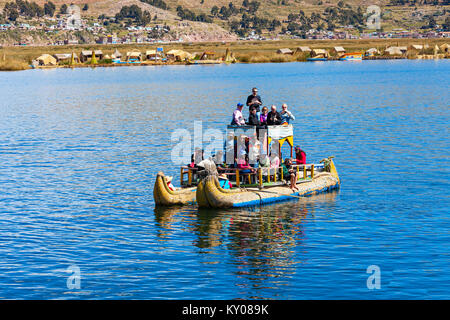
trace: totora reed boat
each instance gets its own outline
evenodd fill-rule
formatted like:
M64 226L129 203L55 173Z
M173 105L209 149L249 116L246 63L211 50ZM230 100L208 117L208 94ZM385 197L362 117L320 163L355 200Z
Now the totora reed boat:
M317 174L312 171L312 177L297 182L298 191L294 192L285 184L265 188L253 187L226 190L221 188L217 176L211 175L200 181L196 193L196 197L199 207L212 208L224 208L241 207L258 206L278 202L329 191L339 188L340 182L334 163L331 158L325 160L328 164L321 168Z
M203 160L197 165L182 166L180 172L180 179L181 187L175 189L171 184L171 177L167 177L161 171L157 175L153 191L156 206L191 205L198 204L199 207L212 208L224 208L254 206L263 205L311 195L339 188L340 180L332 157L326 158L317 164L292 164L291 171L295 173L296 180L292 178L298 190L291 189L283 174L282 166L258 167L253 167L249 170L238 167L224 163L223 158L216 155L214 160ZM243 152L248 158L249 150L258 144L260 156L276 153L281 157L283 144L287 143L290 147L290 158L293 159L293 125L276 125L263 128L256 128L252 126L236 126L228 125L227 130L227 140L225 150L230 159L239 159ZM237 143L242 140L242 144Z

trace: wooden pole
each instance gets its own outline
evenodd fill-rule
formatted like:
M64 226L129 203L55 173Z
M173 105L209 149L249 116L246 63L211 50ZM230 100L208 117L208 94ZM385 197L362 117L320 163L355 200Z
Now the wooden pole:
M240 182L239 171L240 170L236 169L236 183L237 187L240 187Z
M184 173L183 175L184 172L182 167L181 166L180 175L180 183L181 187L183 184L183 177Z
M188 185L191 186L192 184L192 172L190 167L188 170Z
M303 167L303 179L306 179L307 177L307 169L305 164Z
M263 186L263 181L262 168L258 168L258 173L259 183L259 187L262 188Z
M311 179L315 178L314 177L314 164L312 164L311 167Z

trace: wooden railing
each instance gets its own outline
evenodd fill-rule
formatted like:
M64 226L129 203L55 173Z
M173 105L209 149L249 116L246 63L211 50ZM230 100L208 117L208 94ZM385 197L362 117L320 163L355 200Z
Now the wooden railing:
M282 166L277 167L269 167L247 168L227 168L217 167L219 174L224 174L228 177L235 177L235 179L228 179L232 182L235 182L236 187L240 187L241 183L241 177L246 178L249 185L252 184L252 180L261 187L264 185L264 177L266 177L268 183L281 181L284 179ZM324 164L294 164L290 166L296 170L298 179L297 181L301 179L301 171L302 173L302 178L307 179L309 171L310 179L314 178L315 170L319 168L323 168ZM187 174L187 185L192 187L194 180L198 168L192 168L188 166L182 166L180 172L180 180L181 186L186 181L184 177ZM250 170L252 172L242 172Z

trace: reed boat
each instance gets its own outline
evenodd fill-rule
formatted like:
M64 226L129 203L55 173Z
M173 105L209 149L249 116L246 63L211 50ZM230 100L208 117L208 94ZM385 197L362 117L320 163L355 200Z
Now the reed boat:
M354 52L352 53L346 53L342 55L339 59L339 60L344 61L362 61L363 53L364 52Z
M163 172L158 172L155 183L153 191L154 200L156 205L160 206L164 206L183 205L195 204L196 198L196 186L191 187L179 188L175 190L170 190L167 184L166 177Z
M299 179L296 184L299 191L293 192L289 186L283 182L269 186L263 186L262 182L260 186L255 186L226 190L221 187L217 176L209 175L198 184L196 193L196 197L199 207L210 208L223 208L244 207L257 206L279 202L312 195L333 190L339 188L340 182L338 174L332 159L332 156L324 161L325 165L310 165L310 175L304 174L303 179ZM306 165L303 171L307 171ZM315 173L314 167L317 168Z
M157 173L153 193L156 206L191 205L198 204L199 207L214 208L240 207L267 204L310 195L338 188L340 184L339 178L332 157L324 159L319 163L313 164L292 163L290 167L291 177L295 170L297 192L293 191L283 177L283 166L273 165L276 161L268 156L273 154L282 161L282 145L287 144L290 148L290 152L285 159L293 159L293 125L274 125L257 128L253 126L238 126L228 125L227 130L227 140L223 150L226 154L226 162L222 155L209 159L203 160L196 165L180 166L180 187L176 188L171 185L171 177L167 177L161 172ZM257 157L268 157L270 161L270 167L266 161L266 165L262 164L244 167L240 167L237 163L242 163L243 153L247 159L251 149L253 154L254 148L258 148ZM194 152L192 159L196 158Z

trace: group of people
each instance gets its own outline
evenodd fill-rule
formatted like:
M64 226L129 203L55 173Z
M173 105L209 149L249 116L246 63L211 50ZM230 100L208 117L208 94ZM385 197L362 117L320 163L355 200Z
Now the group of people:
M267 177L273 175L280 166L280 159L276 153L271 153L269 156L265 154L261 154L258 158L258 162L253 165L249 164L249 159L247 154L242 158L237 160L237 168L242 169L240 172L244 174L249 173L255 173L258 168L266 168L263 171L264 180L267 180ZM295 152L296 156L295 159L286 158L284 162L281 166L281 170L283 171L283 179L287 182L289 182L289 185L292 190L298 190L296 183L298 179L298 175L297 170L294 169L293 164L306 164L306 153L299 146L295 146Z
M231 125L241 126L246 125L256 126L281 125L288 124L295 119L294 115L288 109L287 103L282 104L282 111L280 112L277 111L277 107L274 105L271 106L271 111L269 112L268 108L265 106L261 108L262 104L262 98L258 95L258 91L257 87L252 89L252 94L248 96L246 104L249 108L249 116L247 122L245 119L242 112L244 105L238 102L236 110L234 110L232 118Z

